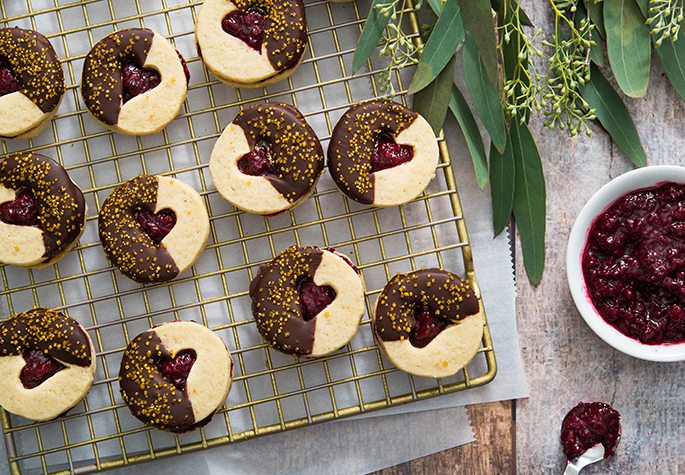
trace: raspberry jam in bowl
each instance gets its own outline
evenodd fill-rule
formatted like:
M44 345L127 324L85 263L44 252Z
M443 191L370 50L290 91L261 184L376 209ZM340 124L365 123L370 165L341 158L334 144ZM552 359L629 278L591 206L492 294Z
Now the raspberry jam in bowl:
M579 312L591 329L607 343L622 352L637 358L654 361L685 361L685 167L673 166L651 166L631 171L618 177L601 188L584 206L577 218L570 235L567 256L567 272L570 289Z

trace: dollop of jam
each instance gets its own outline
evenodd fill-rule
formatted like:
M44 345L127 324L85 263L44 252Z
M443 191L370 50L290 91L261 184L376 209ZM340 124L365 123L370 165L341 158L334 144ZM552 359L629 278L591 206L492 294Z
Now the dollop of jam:
M59 371L66 367L41 350L33 349L23 352L23 357L26 362L20 373L20 379L23 385L27 389L33 389L41 384Z
M136 61L126 61L122 66L122 78L124 86L123 97L123 102L126 103L131 99L157 86L161 83L161 77L158 71L150 68L142 68Z
M426 346L443 330L447 327L448 321L435 315L427 309L421 308L414 311L414 325L409 337L410 342L414 347L421 348Z
M382 133L372 153L371 160L372 172L375 172L394 167L410 161L413 157L413 148L409 146L397 144L390 134Z
M265 26L265 14L261 9L255 8L251 8L246 11L235 10L226 15L222 21L222 27L225 32L241 40L250 47L260 52L264 38Z
M173 210L165 208L156 213L145 210L140 210L137 217L137 220L141 227L152 240L155 245L159 245L164 238L169 234L175 225L177 220L175 212Z
M194 350L190 349L180 351L173 359L162 359L157 364L158 368L166 380L172 383L178 389L182 391L185 390L187 379L190 373L190 371L197 358Z
M605 450L604 458L611 456L619 443L620 435L620 414L609 405L601 402L593 402L585 403L581 402L566 415L562 423L561 434L561 442L564 447L564 452L569 460L573 460L592 447L601 443Z
M6 63L0 62L0 96L3 96L7 94L21 90L22 87L20 82L15 75L12 70L10 66Z
M254 149L241 157L238 162L238 168L242 173L253 176L262 176L274 173L274 168L269 157L268 148L262 144L257 144Z
M332 302L335 298L336 294L333 288L329 286L317 286L311 279L305 279L300 284L298 293L302 311L303 318L307 321L311 320Z
M667 183L659 186L630 193L617 200L608 210L598 217L591 228L582 259L582 267L589 294L595 307L603 319L627 336L649 345L669 343L679 343L685 341L685 185Z
M14 225L33 226L38 225L38 208L34 197L30 189L21 189L16 195L14 200L5 202L0 205L0 220L8 224Z

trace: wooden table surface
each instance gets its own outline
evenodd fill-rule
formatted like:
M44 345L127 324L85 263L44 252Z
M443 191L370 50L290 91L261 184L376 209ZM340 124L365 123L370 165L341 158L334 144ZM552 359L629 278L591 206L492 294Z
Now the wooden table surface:
M472 406L468 408L477 442L449 450L375 473L386 475L444 473L477 474L562 474L566 462L559 441L560 424L565 414L580 401L599 401L609 403L621 413L622 438L614 458L586 467L582 474L685 474L685 423L685 362L659 363L639 360L614 350L595 335L580 317L568 289L565 265L566 242L576 216L586 201L604 184L634 167L599 126L592 126L593 137L580 136L572 138L564 131L543 129L540 117L535 115L530 124L542 157L547 186L546 267L542 282L536 287L531 285L526 276L520 253L520 237L516 235L517 324L524 367L530 389L530 397L523 400ZM685 103L675 92L665 76L657 54L652 53L650 83L645 98L623 98L639 132L650 165L663 164L685 164ZM522 0L522 5L537 28L550 32L552 19L548 1Z

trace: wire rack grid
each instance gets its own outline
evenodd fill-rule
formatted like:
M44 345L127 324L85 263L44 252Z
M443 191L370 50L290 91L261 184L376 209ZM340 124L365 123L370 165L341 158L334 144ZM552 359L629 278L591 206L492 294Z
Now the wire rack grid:
M406 205L385 209L371 208L346 200L326 174L319 182L316 193L300 207L279 217L265 218L237 211L215 191L208 173L207 161L217 136L241 108L270 99L291 103L301 110L326 147L333 125L351 103L378 96L375 79L385 66L374 58L361 73L351 75L352 57L370 2L333 3L311 0L306 7L310 38L307 54L296 72L286 81L258 90L238 90L220 83L207 73L195 51L192 28L202 2L175 0L30 0L0 3L0 25L34 29L48 36L64 64L67 89L58 114L47 129L30 141L2 141L2 153L31 149L57 159L84 192L89 209L86 229L77 247L55 265L38 271L0 265L0 320L38 305L61 310L84 324L95 344L98 367L94 384L86 398L64 418L38 424L0 410L11 473L84 474L243 440L479 386L493 380L497 365L487 323L481 347L470 365L452 378L437 380L413 377L397 370L382 356L373 339L369 315L378 294L392 274L435 265L468 277L478 291L466 229L447 147L440 136L441 161L435 178L421 197ZM327 358L297 360L273 351L260 338L251 315L248 286L258 267L292 244L333 247L349 256L362 273L366 287L367 312L352 343ZM223 337L236 363L233 389L210 425L187 435L172 435L143 426L131 414L119 395L117 377L122 352L130 339L158 323L175 319L199 321ZM141 286L120 275L106 260L97 235L97 209L115 186L141 173L174 176L199 190L210 214L210 238L206 249L191 271L166 284ZM125 27L149 27L165 35L186 58L192 76L183 112L161 133L139 137L121 136L102 129L86 114L78 88L84 55L103 36ZM415 41L419 41L417 20L409 3L404 11ZM404 91L401 73L393 76L398 91Z

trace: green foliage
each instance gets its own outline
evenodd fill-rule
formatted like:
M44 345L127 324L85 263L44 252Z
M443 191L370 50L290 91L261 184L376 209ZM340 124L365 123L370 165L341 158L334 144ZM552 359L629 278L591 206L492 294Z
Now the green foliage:
M648 11L649 16L647 23L651 28L651 34L658 37L655 43L657 47L661 45L664 39L671 38L671 42L677 39L684 16L684 9L683 0L649 0L650 7Z

